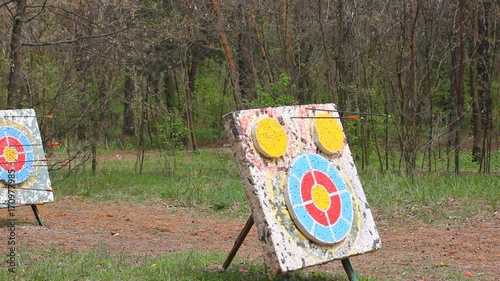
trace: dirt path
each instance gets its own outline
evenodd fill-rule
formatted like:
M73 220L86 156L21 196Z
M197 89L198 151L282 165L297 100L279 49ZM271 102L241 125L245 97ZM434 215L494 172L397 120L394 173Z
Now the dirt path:
M198 251L217 251L228 252L247 218L227 218L209 215L199 210L163 205L150 206L131 204L124 202L104 202L96 203L82 202L75 197L58 198L58 202L39 207L46 225L42 227L34 225L34 217L30 207L16 208L16 217L23 221L18 223L17 235L19 247L55 247L67 250L95 249L104 247L112 254L124 253L141 256L160 256L168 253L190 249ZM492 214L487 218L467 222L462 225L430 226L422 225L405 225L388 222L376 222L383 242L381 250L349 259L359 273L385 278L393 278L399 280L439 280L439 271L455 271L462 275L469 271L473 275L470 280L500 280L500 218L498 214ZM254 227L237 254L241 257L247 257L253 260L262 258L262 252ZM320 270L341 271L340 262L333 262L319 267ZM2 215L1 237L7 237L6 215Z

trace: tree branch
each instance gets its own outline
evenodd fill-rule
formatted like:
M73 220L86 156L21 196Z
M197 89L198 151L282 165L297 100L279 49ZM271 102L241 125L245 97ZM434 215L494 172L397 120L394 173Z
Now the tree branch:
M0 8L9 4L13 2L12 0L6 2L5 1L1 1L4 2L0 4Z
M20 45L25 46L46 46L62 44L71 44L81 40L92 39L112 36L128 29L128 28L125 29L109 33L99 34L79 37L65 40L48 42L24 42Z
M29 22L40 15L45 9L46 5L46 1L44 1L42 6L39 8L41 8L40 11L29 19L23 19L24 22Z

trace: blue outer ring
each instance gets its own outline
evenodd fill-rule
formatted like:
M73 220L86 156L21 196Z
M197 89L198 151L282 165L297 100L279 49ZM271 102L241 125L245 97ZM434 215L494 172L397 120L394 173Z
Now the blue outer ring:
M317 154L305 154L298 157L292 162L287 181L287 185L285 188L285 200L294 222L302 233L312 241L323 244L332 244L337 243L344 239L348 234L352 226L353 220L353 204L350 191L346 183L335 166L325 158ZM330 178L335 185L341 202L341 214L338 220L333 224L326 226L319 224L308 212L305 207L303 199L301 195L301 183L303 178L306 173L313 170L317 170L322 172Z
M22 182L29 178L33 169L34 157L33 151L33 147L28 136L23 132L18 129L11 126L0 126L0 139L4 137L11 137L17 139L23 146L25 157L25 162L22 168L18 171L16 171L14 181L10 184L17 184ZM9 181L9 171L5 170L1 165L0 168L0 179L8 183Z

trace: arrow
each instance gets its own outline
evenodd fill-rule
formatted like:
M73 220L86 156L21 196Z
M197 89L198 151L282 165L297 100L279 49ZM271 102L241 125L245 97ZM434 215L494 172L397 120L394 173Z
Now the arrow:
M38 165L33 165L33 167L48 167L56 165L58 165L63 168L67 167L70 164L68 163L60 163L56 164L52 164Z
M1 162L0 165L9 164L25 163L32 162L46 162L50 160L48 158L44 158L42 159L27 160L23 161L7 162Z
M5 146L8 147L28 147L41 146L44 144L16 144L10 145L11 144ZM59 142L53 142L48 145L52 147L56 147L60 146L60 144ZM8 137L10 136L5 136Z
M25 190L42 191L53 192L53 190L51 189L37 189L27 188L19 187L15 187L11 185L7 186L4 186L0 188L4 188L16 190Z
M376 116L381 116L391 118L391 115L387 114L373 113L364 112L346 111L335 110L323 109L311 108L307 108L310 110L314 110L330 112L335 112L342 113L359 115Z
M296 117L291 117L292 119L296 118L297 119L344 119L359 120L363 118L358 116L353 115L349 115L347 116L340 116L336 117L332 116L314 116Z
M1 116L1 118L9 118L7 117L14 118L42 118L53 119L56 117L52 114L47 114L49 115L41 116L25 116L17 115L19 116L13 115Z

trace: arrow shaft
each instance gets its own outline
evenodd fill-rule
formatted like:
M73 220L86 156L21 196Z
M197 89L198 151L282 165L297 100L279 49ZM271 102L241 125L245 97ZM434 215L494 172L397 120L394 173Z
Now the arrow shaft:
M293 119L350 119L352 118L344 117L336 117L330 116L332 117L326 116L316 116L318 117L312 116L305 116L303 117L290 117Z
M24 144L26 145L20 144L12 144L14 145L8 144L10 145L6 145L6 147L28 147L43 146L42 144Z
M21 116L13 115L9 115L7 116L0 116L0 118L47 118L51 119L51 117L47 116Z
M53 192L53 190L51 189L35 189L19 187L11 187L8 189L15 190L25 190L42 191ZM7 189L9 187L0 187L3 188Z
M48 160L44 159L37 159L33 160L28 160L22 161L6 162L0 162L0 165L9 164L23 163L34 162L45 162Z
M373 113L364 112L348 111L333 110L327 109L307 108L310 110L313 110L329 112L334 112L350 114L362 115L377 116L388 116L387 114Z

